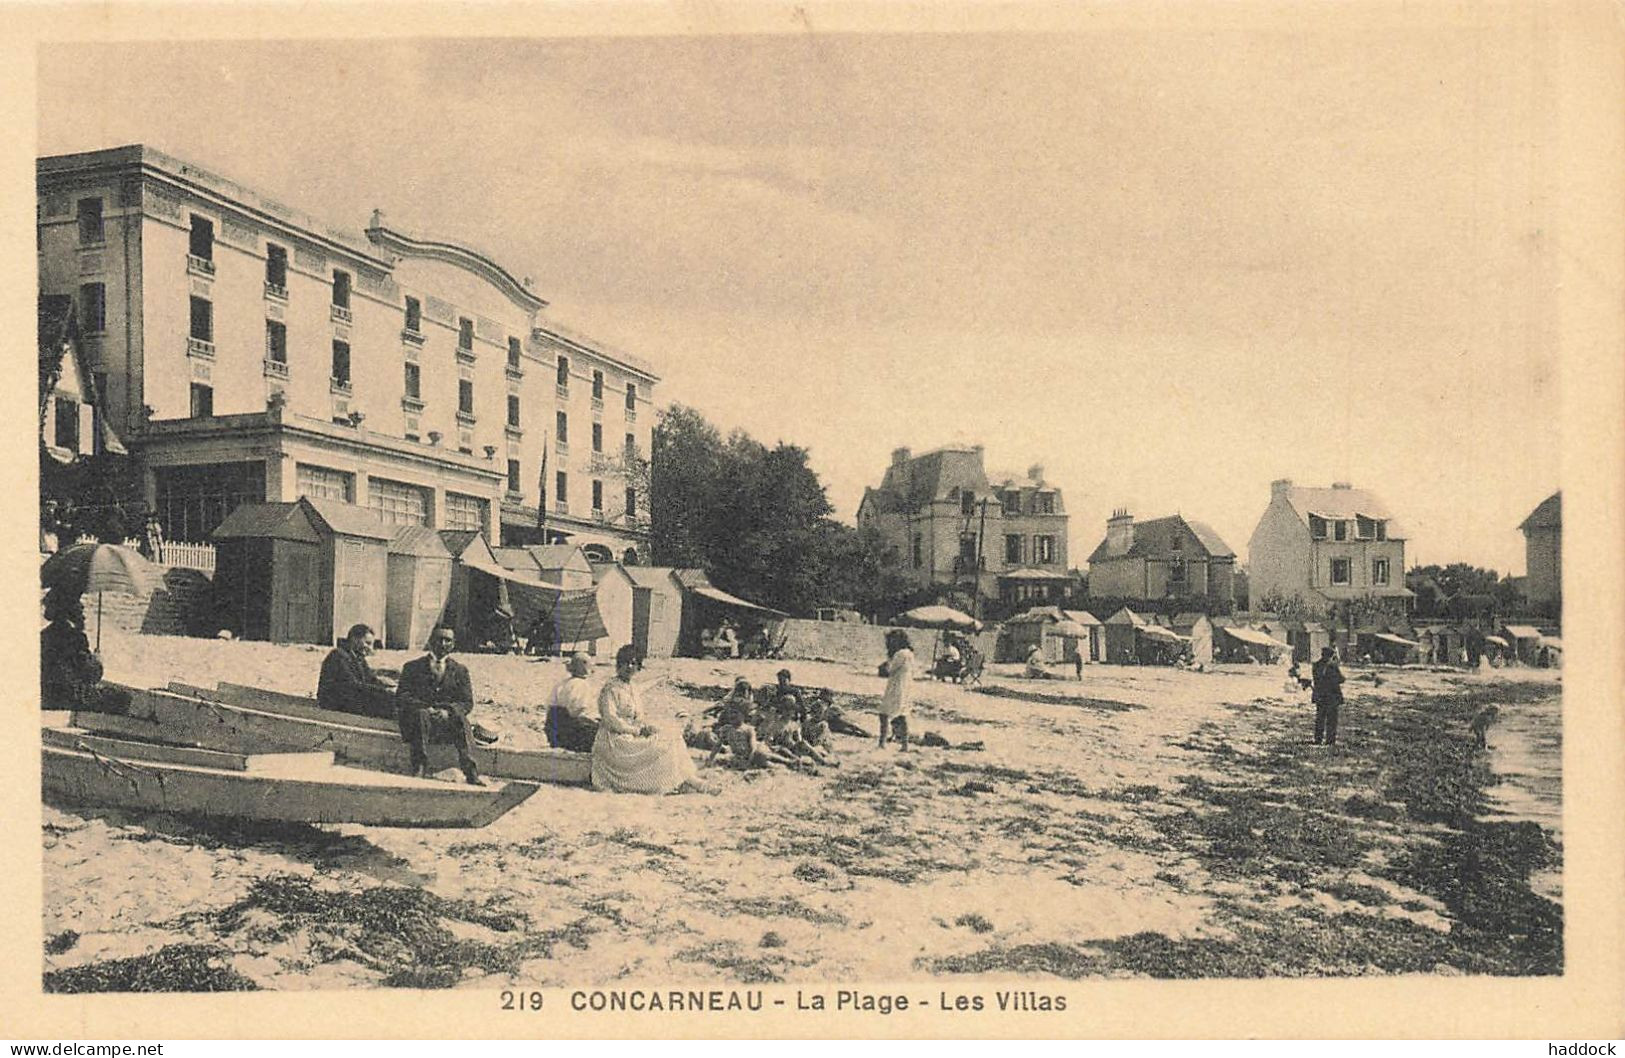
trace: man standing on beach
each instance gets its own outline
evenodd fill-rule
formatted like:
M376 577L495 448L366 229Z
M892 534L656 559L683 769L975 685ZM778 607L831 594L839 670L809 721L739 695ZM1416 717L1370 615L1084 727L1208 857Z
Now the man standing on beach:
M1341 686L1344 681L1333 647L1323 647L1321 658L1314 663L1312 670L1312 700L1316 707L1314 738L1315 744L1335 745L1338 722L1338 710L1343 701Z
M396 712L392 689L371 671L367 658L372 652L373 633L368 625L358 624L351 628L340 643L325 658L321 667L317 691L317 704L324 709L381 718L392 718Z
M442 626L432 630L426 655L408 662L403 667L397 695L397 720L403 737L410 746L413 773L425 777L430 773L425 742L448 742L455 748L464 778L472 785L483 785L470 752L474 729L470 716L473 705L472 681L467 668L450 656L455 647L455 633L451 628Z

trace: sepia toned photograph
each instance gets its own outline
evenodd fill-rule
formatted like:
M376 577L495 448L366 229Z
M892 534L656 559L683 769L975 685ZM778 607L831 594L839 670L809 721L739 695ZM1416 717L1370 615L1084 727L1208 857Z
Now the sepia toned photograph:
M1406 24L1329 8L1293 27L1204 9L1076 31L826 32L814 6L775 32L42 41L35 71L42 950L12 952L54 994L471 990L583 1012L1079 1013L1078 986L1125 980L1562 978L1566 961L1565 783L1564 420L1551 17L1536 5Z

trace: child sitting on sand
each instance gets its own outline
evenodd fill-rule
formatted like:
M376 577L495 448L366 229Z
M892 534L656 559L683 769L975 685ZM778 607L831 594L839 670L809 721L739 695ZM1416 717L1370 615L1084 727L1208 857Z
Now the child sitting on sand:
M770 745L796 757L822 764L829 764L833 761L827 754L807 742L802 735L800 715L801 709L797 695L789 694L778 697L773 711L764 717L758 728L759 735Z
M758 735L745 706L732 700L724 705L713 732L717 743L707 763L713 762L726 750L730 765L740 770L765 768L777 765L794 767L795 759L768 745Z
M823 710L823 718L830 732L865 738L874 737L870 732L846 718L840 707L836 704L833 692L827 688L821 688L816 696Z

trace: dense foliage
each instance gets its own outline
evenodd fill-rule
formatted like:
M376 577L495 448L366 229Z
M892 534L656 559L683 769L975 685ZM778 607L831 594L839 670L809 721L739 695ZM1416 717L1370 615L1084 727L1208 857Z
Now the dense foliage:
M885 610L911 591L894 549L887 548L876 534L836 522L823 485L809 464L806 449L781 442L770 448L737 429L725 437L696 410L677 404L663 410L655 430L650 489L654 564L705 569L720 588L800 616L824 606L847 607L867 614Z

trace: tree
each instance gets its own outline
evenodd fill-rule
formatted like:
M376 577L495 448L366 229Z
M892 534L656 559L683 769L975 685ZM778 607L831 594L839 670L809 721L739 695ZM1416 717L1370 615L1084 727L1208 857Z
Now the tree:
M1273 589L1258 598L1257 611L1265 613L1273 613L1283 620L1319 620L1322 615L1319 609L1313 606L1302 597L1301 593L1295 592L1289 597L1278 589Z
M770 448L737 429L725 437L694 409L676 404L662 412L654 435L654 454L649 485L653 523L651 537L655 564L702 567L722 589L794 613L805 613L835 603L871 612L908 589L898 556L875 535L836 522L822 482L808 464L807 450L782 442Z

